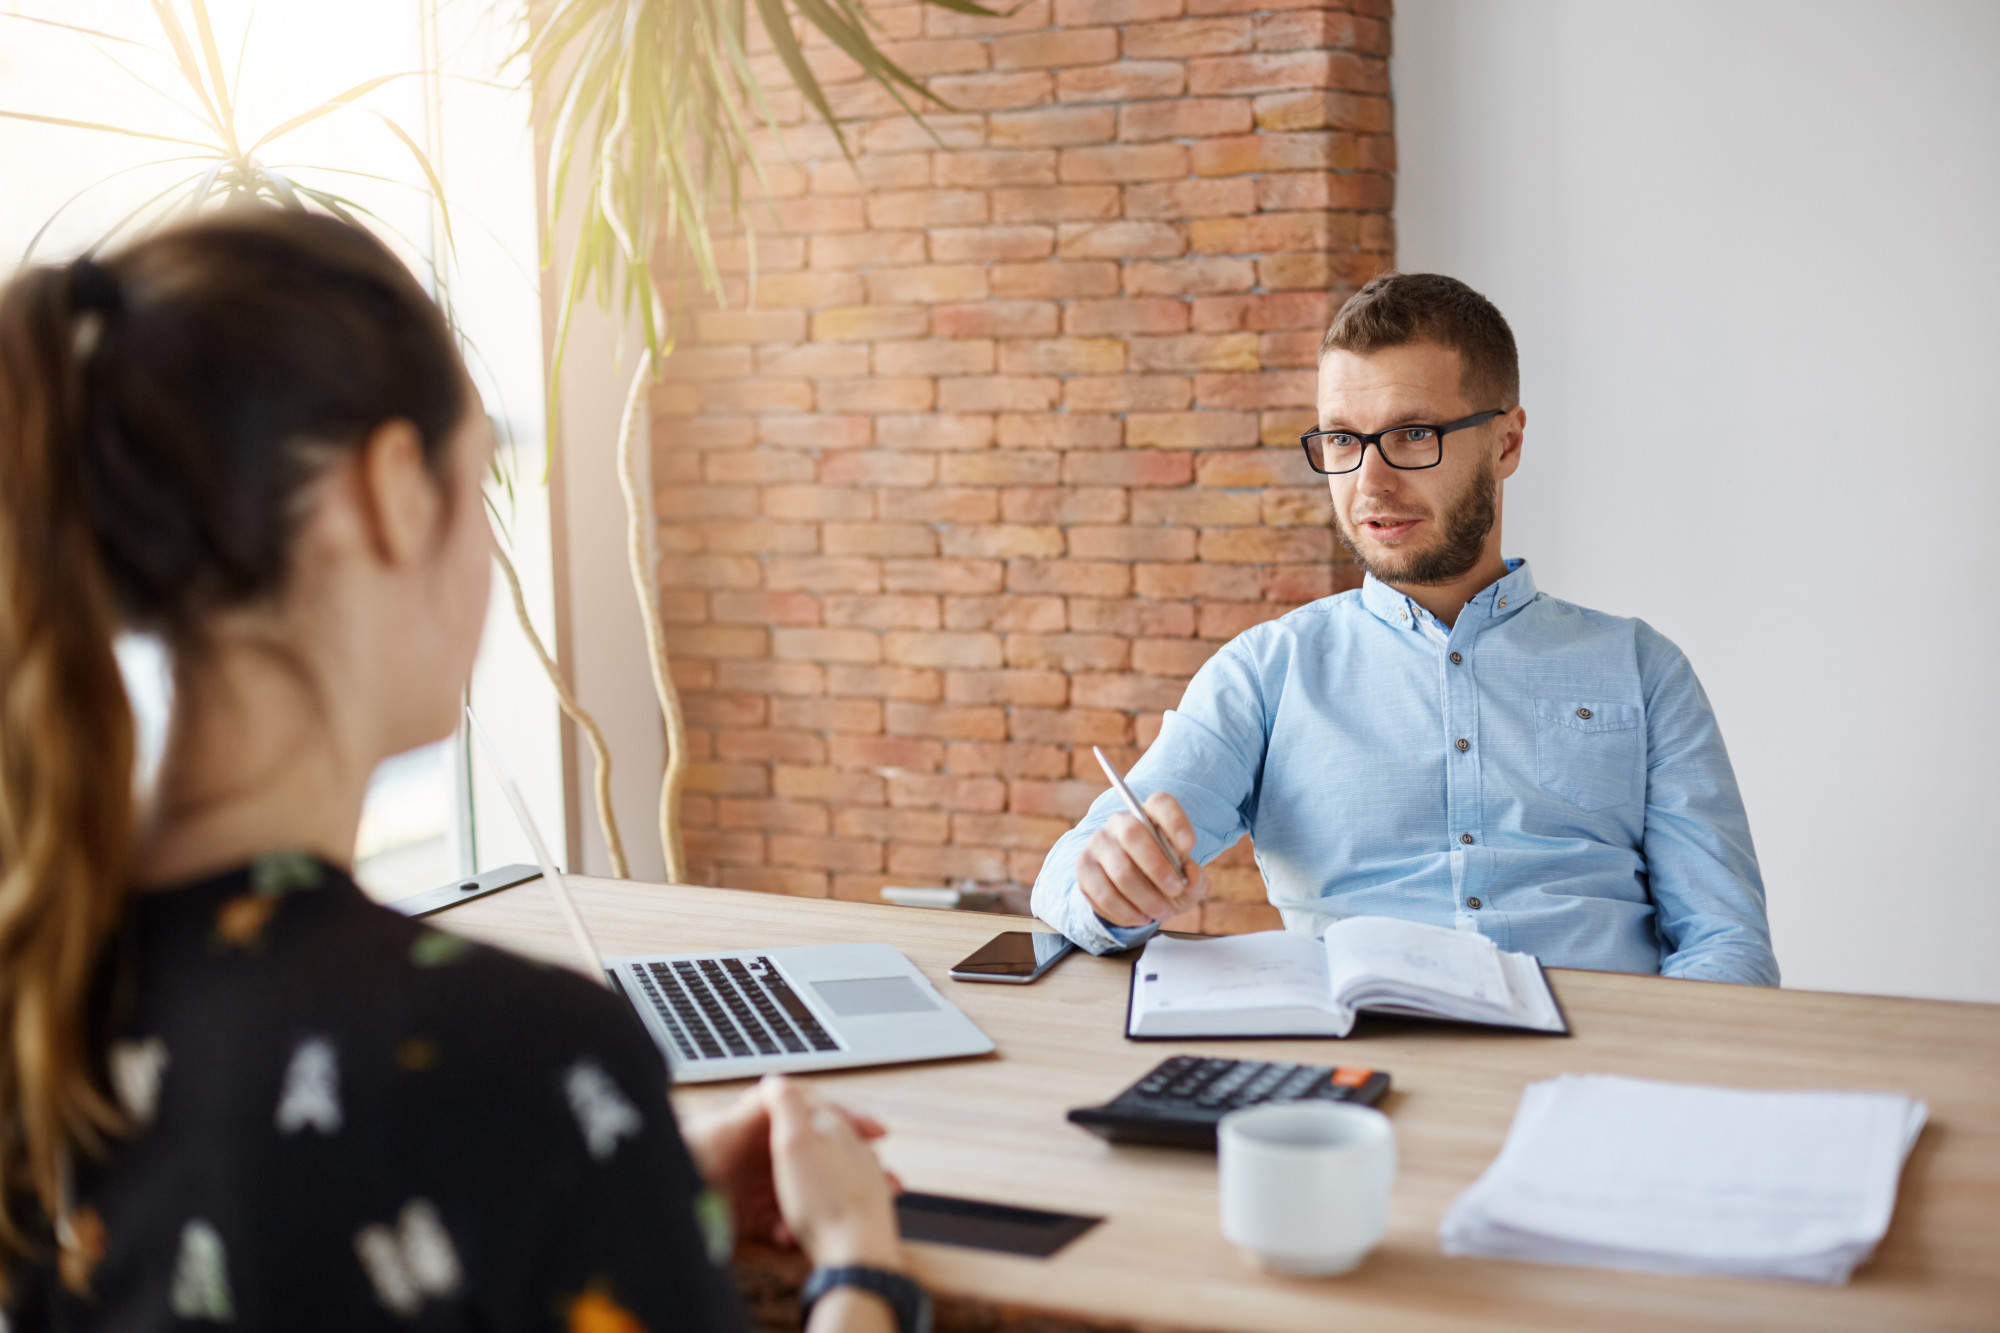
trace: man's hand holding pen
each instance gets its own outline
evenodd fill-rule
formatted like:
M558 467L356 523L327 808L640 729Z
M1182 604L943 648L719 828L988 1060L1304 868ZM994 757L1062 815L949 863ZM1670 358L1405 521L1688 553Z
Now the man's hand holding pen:
M1143 803L1144 811L1178 855L1171 860L1143 821L1127 812L1116 813L1089 838L1078 860L1078 886L1099 917L1117 927L1138 927L1165 920L1197 905L1207 895L1206 871L1189 856L1196 842L1195 830L1175 798L1162 792L1154 794Z

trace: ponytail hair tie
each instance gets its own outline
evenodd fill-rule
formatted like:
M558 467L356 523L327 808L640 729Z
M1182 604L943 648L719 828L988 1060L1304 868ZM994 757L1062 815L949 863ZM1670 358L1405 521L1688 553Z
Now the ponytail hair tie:
M110 271L84 255L68 265L68 292L72 309L79 313L94 312L108 315L119 310L122 304L122 291L118 278Z

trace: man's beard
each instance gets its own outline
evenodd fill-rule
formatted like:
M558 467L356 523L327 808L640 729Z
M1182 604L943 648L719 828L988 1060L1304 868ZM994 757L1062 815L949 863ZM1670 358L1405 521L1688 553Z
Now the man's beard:
M1491 461L1483 462L1463 492L1455 497L1443 515L1436 540L1427 548L1410 553L1390 552L1388 558L1403 557L1400 568L1383 560L1371 561L1350 533L1345 518L1335 511L1335 534L1361 568L1381 582L1410 585L1437 585L1451 582L1473 571L1484 553L1485 542L1497 518L1497 481Z

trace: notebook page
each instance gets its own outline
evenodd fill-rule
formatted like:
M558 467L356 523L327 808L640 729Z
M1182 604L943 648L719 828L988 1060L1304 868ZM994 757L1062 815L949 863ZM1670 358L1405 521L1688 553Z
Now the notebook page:
M1511 1014L1513 997L1495 945L1482 935L1388 917L1364 916L1337 921L1322 937L1330 979L1338 999L1359 979L1387 981L1403 995L1429 994L1469 1001L1474 1005Z
M1268 1009L1299 1007L1330 1009L1325 959L1314 941L1281 930L1190 941L1156 935L1146 946L1141 962L1141 996L1145 1010L1191 1010Z

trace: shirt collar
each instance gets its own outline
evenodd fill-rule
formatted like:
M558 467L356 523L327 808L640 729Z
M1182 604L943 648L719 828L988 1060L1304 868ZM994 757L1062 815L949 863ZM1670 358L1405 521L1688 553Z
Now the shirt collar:
M1460 614L1458 623L1463 626L1470 617L1483 622L1503 620L1518 612L1536 597L1538 591L1527 561L1521 558L1506 559L1509 573L1473 596ZM1369 574L1364 577L1361 593L1362 604L1379 619L1394 629L1417 631L1425 621L1433 619L1428 611L1408 597Z

